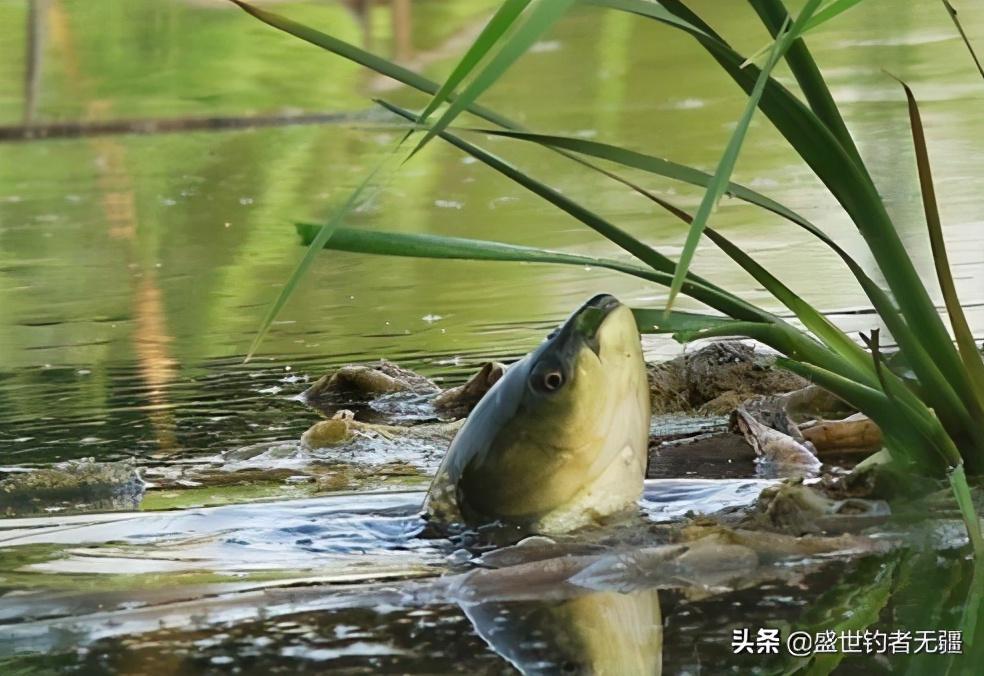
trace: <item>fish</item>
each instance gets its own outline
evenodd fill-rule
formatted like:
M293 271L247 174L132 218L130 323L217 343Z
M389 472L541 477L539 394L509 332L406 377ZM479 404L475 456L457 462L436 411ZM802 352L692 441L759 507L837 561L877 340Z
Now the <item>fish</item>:
M474 528L497 523L526 533L563 533L601 522L634 508L642 493L647 461L650 418L650 397L639 332L631 310L610 294L600 294L587 301L536 349L509 368L479 402L453 440L430 487L422 511L432 523Z

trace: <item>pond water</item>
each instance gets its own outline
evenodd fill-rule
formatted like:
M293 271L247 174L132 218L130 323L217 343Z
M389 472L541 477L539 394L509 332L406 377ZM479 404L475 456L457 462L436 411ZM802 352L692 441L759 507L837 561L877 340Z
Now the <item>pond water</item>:
M325 220L397 138L369 103L372 96L419 107L421 97L266 27L221 0L0 0L0 304L0 466L26 469L74 458L129 459L158 477L238 448L293 443L318 416L290 398L335 365L385 357L449 384L491 359L508 361L535 346L581 300L605 290L636 306L661 306L665 291L605 271L535 265L446 262L322 253L250 363L241 360L266 310L303 253L291 223ZM446 570L448 551L414 540L409 520L433 465L403 462L398 452L384 467L333 466L339 478L327 489L276 477L237 485L167 485L149 491L140 509L185 508L173 518L195 521L197 508L269 498L262 511L272 524L243 555L251 571L223 565L243 551L233 532L260 512L224 512L235 526L195 549L190 529L156 568L148 563L170 527L134 515L135 530L85 539L7 543L0 558L0 655L31 649L7 665L21 669L127 672L344 670L499 673L532 658L512 656L484 632L479 614L440 589L390 587L383 580ZM920 270L933 278L902 95L884 69L909 81L920 98L957 285L977 337L984 337L984 256L977 159L984 150L984 87L940 3L869 0L819 31L811 44ZM745 100L692 42L670 30L627 15L582 7L563 20L482 102L534 128L622 144L712 170ZM868 598L883 627L937 628L914 616L928 589L904 581L926 578L960 599L971 583L967 564L958 558L891 555L812 568L804 576L702 596L683 589L636 590L613 602L610 589L565 591L557 606L585 598L611 614L662 613L663 664L668 673L716 673L715 663L744 673L754 665L729 653L731 628L784 622L793 627L810 607L812 627ZM435 141L349 221L359 227L494 239L593 255L619 255L589 230L453 149ZM270 2L274 9L441 78L498 4L492 1L311 2ZM796 290L852 331L873 327L860 291L834 258L787 223L726 199L714 223ZM624 188L522 143L474 138L673 256L685 235L679 225ZM872 264L848 220L763 119L755 121L735 178L793 207L828 230L865 264ZM324 123L11 141L22 124L294 116L301 113L325 114ZM756 51L767 39L744 3L692 2L742 52ZM750 300L777 310L775 301L711 247L703 247L694 269ZM97 628L132 620L94 616L99 605L121 612L146 607L173 611L191 603L183 618L216 615L200 624L164 623L150 610L133 636ZM277 520L332 513L335 496L353 521L319 520L328 531L300 537ZM641 175L640 183L692 209L701 193ZM961 18L971 38L984 37L984 9L961 2ZM488 600L543 621L531 601L506 594ZM669 341L647 341L650 356L667 356L681 349ZM960 602L932 616L943 626L958 622ZM1 527L78 530L55 520ZM885 669L878 660L857 658L852 669ZM167 575L184 596L159 596ZM285 539L306 552L284 563ZM348 564L369 566L357 577L340 576ZM244 610L266 605L280 610L263 617ZM321 576L308 587L279 582ZM326 556L316 572L299 563Z

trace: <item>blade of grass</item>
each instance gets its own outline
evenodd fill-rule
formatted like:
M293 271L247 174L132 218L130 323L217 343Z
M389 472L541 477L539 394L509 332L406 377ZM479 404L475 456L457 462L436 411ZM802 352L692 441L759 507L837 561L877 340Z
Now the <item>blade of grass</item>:
M984 557L976 555L970 581L967 587L968 591L961 615L959 626L963 633L962 638L970 645L975 645L975 636L980 622L984 617Z
M676 341L683 343L710 338L751 338L785 353L789 347L787 337L778 326L759 322L751 322L731 320L725 322L715 321L702 321L705 316L697 315L686 318L678 324L677 318L688 313L672 311L668 314L664 311L648 310L648 314L658 312L662 316L647 333L660 334L669 332ZM781 349L775 345L783 345ZM710 320L713 316L707 316Z
M875 259L907 315L921 318L915 329L920 340L932 337L928 344L939 343L946 332L924 287L894 228L875 187L866 172L855 163L836 137L815 114L779 83L771 79L761 98L760 106L766 115L840 202L871 246ZM686 28L687 23L667 21L664 16L667 8L693 15L687 8L674 9L678 3L665 2L658 12L653 11L654 3L643 0L587 0L592 4L630 12L688 32L748 94L758 80L755 66L741 69L742 58L724 42L701 30ZM960 378L954 363L943 355L948 378Z
M860 3L863 0L832 0L829 4L820 9L807 23L801 32L805 33L814 29Z
M701 330L713 327L732 326L739 322L727 317L678 311L673 311L667 316L664 311L644 308L633 308L633 313L640 333L652 334L669 333L674 334Z
M526 8L532 0L505 0L472 44L420 115L419 122L424 122L451 94L460 83L472 72L498 41L504 35Z
M535 143L551 149L562 149L608 161L700 187L707 187L713 179L712 175L698 169L666 159L606 143L575 137L525 131L482 128L470 128L471 132ZM808 223L805 218L782 204L741 184L728 182L724 193L758 206L799 224Z
M949 0L941 0L944 6L951 19L959 33L973 60L978 71L983 78L984 76L984 67L978 57L967 35L964 30L958 17L958 13Z
M948 477L963 518L974 553L976 561L984 561L984 535L982 535L980 520L976 513L969 486L967 482L966 475L963 463L959 463L949 471Z
M829 4L819 9L816 13L807 23L800 34L804 35L860 3L863 0L833 0ZM764 45L745 60L743 66L747 65L756 61L763 55L769 52L772 48L775 41Z
M468 260L555 263L609 268L636 274L651 274L650 269L613 260L503 243L494 241L413 233L388 232L302 222L294 225L305 246L317 242L330 249L341 251L403 257ZM317 239L326 228L330 231L327 238Z
M785 55L785 59L798 83L811 109L838 139L845 150L855 161L861 170L867 171L859 152L819 69L804 41L803 34L820 18L822 22L837 15L858 3L861 0L834 0L834 2L819 10L808 22L797 38L790 46ZM788 14L782 0L749 0L774 39L778 39L779 29L787 19Z
M683 343L702 339L739 336L754 339L772 348L791 359L821 368L853 382L852 368L844 359L801 331L788 324L773 324L740 321L726 324L712 325L674 333L674 338Z
M788 358L824 369L853 382L853 369L843 358L798 329L788 324L738 321L676 332L673 336L676 341L687 342L712 338L731 338L735 337L750 338L770 347ZM656 334L663 331L651 331Z
M706 234L718 247L750 274L803 322L804 326L835 352L852 365L859 381L872 384L874 379L870 356L855 342L821 313L803 299L740 248L711 228L706 228Z
M435 95L440 91L441 87L438 83L408 69L327 34L272 12L255 7L242 0L229 0L255 18L272 27L374 71L426 94ZM505 127L516 127L515 123L488 109L473 103L469 108L469 112L494 124ZM452 94L447 94L447 98L453 98Z
M373 185L373 181L386 164L388 158L373 169L349 196L341 208L335 211L331 219L312 239L307 251L295 268L275 301L266 314L243 362L249 362L277 316L330 236L334 228L357 206L361 203L363 194Z
M528 18L505 42L501 49L452 102L449 107L433 126L428 129L424 136L410 154L410 158L424 147L427 143L448 126L462 112L466 110L490 87L501 78L504 73L574 4L577 0L542 0L530 10ZM503 34L509 26L501 26L495 40Z
M809 0L801 14L772 50L765 66L761 71L734 131L731 136L715 173L699 206L685 242L670 290L667 302L667 311L671 310L676 296L692 261L707 221L727 187L748 129L770 76L771 70L777 63L796 34L796 29L809 18L814 8L819 4L819 0Z
M963 466L960 453L935 414L903 387L895 387L886 368L878 370L882 385L891 389L891 395L884 390L875 390L809 364L792 364L786 359L780 359L779 363L790 370L813 380L845 401L865 410L887 435L896 440L923 438L929 444L912 446L904 442L887 446L893 457L904 455L907 460L916 462L924 469L938 470L940 459L947 467L948 474ZM871 391L876 391L884 400L881 405L871 397ZM969 533L976 518L972 521L965 521ZM924 449L935 449L935 455L927 455ZM902 401L896 396L901 394L906 401Z
M847 159L855 160L853 168L862 176L852 178L850 185L856 189L876 191L822 79L804 44L795 41L787 55L798 81L808 94L811 105L820 110L833 113L825 120L805 105L787 89L771 78L759 106L776 127L851 213L838 190L829 182ZM751 93L757 80L758 67L745 67L745 60L684 5L676 0L663 0L659 11L653 11L655 3L644 0L585 0L590 4L635 14L687 32L705 49L746 93ZM769 12L769 28L776 34L786 14ZM667 21L665 15L668 11L684 21Z
M884 364L884 359L880 349L880 333L878 329L873 329L868 337L862 334L862 338L870 350L881 389L895 408L905 417L919 418L923 426L919 429L928 445L938 449L944 461L950 466L960 463L961 458L949 437L941 430L932 411L928 409L922 401L913 398L910 391L898 381ZM921 430L933 430L937 434L942 434L947 440L942 444L937 444L931 435Z
M870 385L874 384L875 378L870 357L860 346L811 305L806 302L738 246L712 228L707 226L704 233L728 256L790 310L808 329L850 365L854 371L853 377ZM694 217L682 209L657 196L644 193L655 202L688 225L692 224Z
M588 4L593 4L632 13L645 12L647 16L688 31L702 34L720 41L720 36L713 32L710 27L684 5L677 3L679 7L671 10L667 8L670 2L651 2L647 0L588 0Z
M669 273L611 259L585 256L490 241L419 234L373 231L343 227L333 221L327 225L299 223L295 226L305 244L313 245L317 236L323 248L341 251L401 257L487 261L503 261L576 265L609 269L668 287L672 277ZM684 293L724 313L733 308L733 298L728 294L694 281L688 281L684 288ZM768 318L767 313L759 313Z
M984 407L984 363L958 297L949 262L935 192L925 135L918 104L910 87L903 81L896 78L903 88L907 99L910 122L920 186L934 264L947 311L962 360L977 393L979 406Z

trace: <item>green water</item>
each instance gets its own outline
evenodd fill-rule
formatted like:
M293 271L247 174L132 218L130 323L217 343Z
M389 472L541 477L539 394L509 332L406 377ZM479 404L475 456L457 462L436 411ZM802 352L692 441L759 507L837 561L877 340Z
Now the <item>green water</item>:
M97 136L0 144L0 465L37 465L75 457L136 458L142 465L193 459L248 445L293 440L317 417L287 398L334 364L385 357L453 383L488 358L508 359L524 353L585 297L606 290L635 305L659 306L665 292L607 272L563 267L386 259L324 252L280 316L252 364L240 363L262 317L301 255L292 221L325 220L397 138L372 109L370 98L381 96L408 107L424 105L422 97L262 25L221 0L0 0L0 126L59 122L285 115L308 111L340 115L332 124L241 130ZM869 0L818 32L810 45L921 271L932 277L902 93L883 69L910 81L922 106L956 281L976 335L984 335L984 260L978 160L984 150L984 86L938 1ZM669 29L626 15L584 8L570 14L482 102L536 130L578 135L632 147L712 170L745 100L693 42ZM621 255L579 223L436 141L349 222L358 227L487 238L587 254ZM440 605L426 618L416 606L351 609L298 619L339 668L503 670L505 664L472 634L457 606ZM490 0L379 2L361 19L350 2L268 2L266 5L441 78L498 4ZM861 293L835 258L788 223L726 199L713 222L801 294L852 331L872 328ZM695 601L674 593L664 599L668 670L700 670L699 654L718 657L742 604L752 608L749 626L778 616L795 618L829 585L834 571L795 588ZM260 619L168 663L158 647L212 636L210 628L109 644L80 657L31 658L40 670L71 663L82 672L221 668L220 650L270 634L277 643L244 669L317 669L320 663L290 659L298 634ZM625 188L527 145L474 138L673 256L685 235L677 223ZM735 179L788 204L830 232L863 263L873 265L847 219L764 119L755 120ZM308 487L275 485L151 493L145 506L158 508L309 495ZM754 52L768 40L745 3L705 0L691 3L742 52ZM777 308L765 292L712 248L703 247L694 269L754 302ZM393 659L338 651L336 625L362 627L372 641L394 640ZM641 174L638 182L685 207L695 208L701 193ZM958 6L967 33L984 45L984 8L965 1ZM403 486L407 477L384 470L373 481L353 480L343 488ZM946 564L954 600L966 593L966 563ZM845 573L846 589L867 589L865 567ZM655 340L645 346L654 357L680 348ZM883 622L921 628L910 616L882 615ZM950 627L960 620L949 610L938 620ZM35 585L15 576L3 589Z

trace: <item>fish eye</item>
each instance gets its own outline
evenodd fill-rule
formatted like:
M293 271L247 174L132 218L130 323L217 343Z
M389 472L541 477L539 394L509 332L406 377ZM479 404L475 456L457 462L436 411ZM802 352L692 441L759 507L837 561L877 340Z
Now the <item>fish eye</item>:
M554 392L560 389L564 383L564 377L561 371L554 369L542 374L539 379L540 383L540 389L546 392Z
M543 379L545 389L553 391L560 388L563 383L563 375L558 371L553 371L546 374Z

